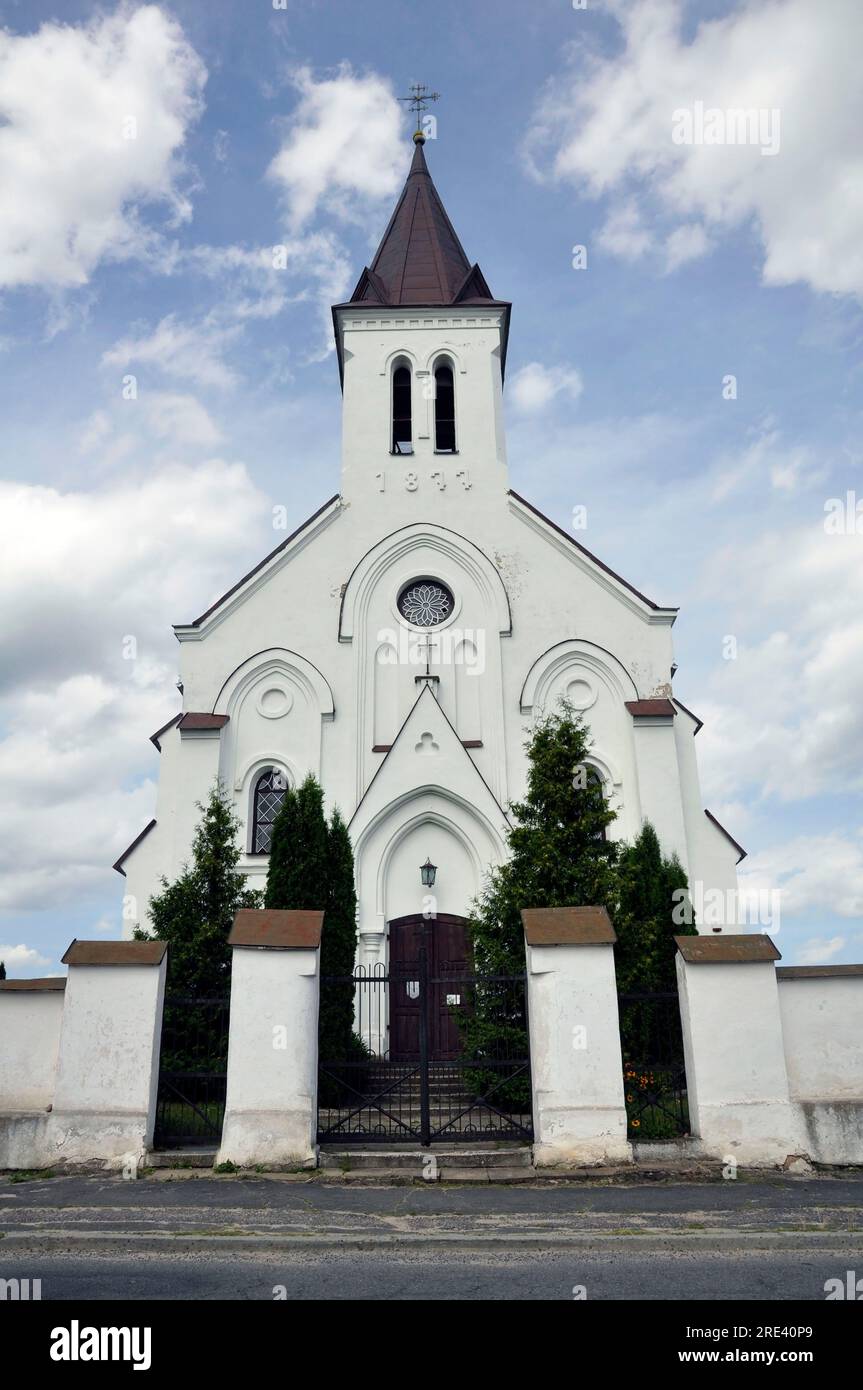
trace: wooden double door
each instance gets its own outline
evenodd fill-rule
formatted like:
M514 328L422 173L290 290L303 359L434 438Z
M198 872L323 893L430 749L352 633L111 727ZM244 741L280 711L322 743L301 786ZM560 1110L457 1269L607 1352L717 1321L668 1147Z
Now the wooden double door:
M412 1062L421 1058L424 1027L429 1061L444 1061L456 1059L462 1052L459 1012L467 1006L467 981L473 970L465 917L439 913L434 919L411 915L392 919L389 924L389 1056L394 1061Z

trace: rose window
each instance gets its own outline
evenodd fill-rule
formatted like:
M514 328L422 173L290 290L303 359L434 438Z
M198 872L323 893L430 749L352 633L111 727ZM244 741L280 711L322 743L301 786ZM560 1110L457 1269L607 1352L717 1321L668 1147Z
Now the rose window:
M430 627L438 625L451 615L454 605L453 594L437 580L422 579L413 581L402 590L398 600L398 608L401 615L409 622L418 627Z

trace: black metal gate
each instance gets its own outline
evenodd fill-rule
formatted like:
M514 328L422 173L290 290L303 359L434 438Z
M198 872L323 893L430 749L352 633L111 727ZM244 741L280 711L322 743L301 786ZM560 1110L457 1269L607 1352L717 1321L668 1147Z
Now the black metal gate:
M354 996L353 1032L344 1035L335 1057L324 1033L319 1068L318 1141L324 1143L416 1142L426 1146L434 1142L529 1139L533 1137L525 978L521 976L480 976L463 970L432 974L424 947L417 962L406 969L377 966L368 971L359 966L352 976L324 977L321 982L321 1012L324 1017L329 1000ZM416 1030L407 1036L403 1029L397 1056L390 1050L390 1019L406 1000L415 1007ZM447 1056L437 1055L435 1039L447 1038ZM454 1019L459 1047L451 1046Z
M162 1031L154 1145L159 1149L192 1145L217 1146L221 1138L226 1096L228 1033L230 995L207 998L172 995L165 998Z
M690 1132L681 1020L677 990L666 991L622 993L618 995L624 1078L624 1088L628 1125L628 1138L634 1142L673 1140Z

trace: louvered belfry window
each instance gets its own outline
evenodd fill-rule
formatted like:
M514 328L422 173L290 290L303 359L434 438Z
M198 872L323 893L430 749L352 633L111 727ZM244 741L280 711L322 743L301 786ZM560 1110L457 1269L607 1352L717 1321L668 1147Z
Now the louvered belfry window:
M254 794L252 854L268 854L271 846L272 828L283 801L286 788L286 779L284 773L276 769L269 769L258 778Z

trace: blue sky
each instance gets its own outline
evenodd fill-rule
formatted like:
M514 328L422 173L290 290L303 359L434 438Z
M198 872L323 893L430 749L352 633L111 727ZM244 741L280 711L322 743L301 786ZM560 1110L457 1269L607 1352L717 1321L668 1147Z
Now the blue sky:
M863 19L857 0L769 0L746 4L643 0L574 7L569 0L419 5L338 0L123 6L4 4L0 50L0 175L5 191L0 243L3 655L0 686L0 952L11 975L53 973L71 937L118 933L122 882L109 865L152 815L158 756L146 737L176 710L176 647L169 624L192 618L273 546L272 506L283 503L295 525L338 488L340 401L327 306L350 290L381 234L410 161L410 120L393 99L419 79L442 92L427 161L470 258L479 261L495 294L514 302L506 400L512 485L565 527L576 505L588 508L583 543L659 603L678 604L675 693L706 722L698 738L704 802L748 849L747 884L782 889L779 945L786 962L863 959L863 835L860 708L863 679L863 529L825 530L825 504L863 491L861 475L861 297L863 293L863 92L856 69ZM675 145L671 113L696 104L779 112L779 147ZM286 246L287 268L272 269L272 246ZM587 268L572 268L574 245L587 247ZM127 374L137 377L137 399L122 397ZM736 377L736 399L723 397L726 376Z

